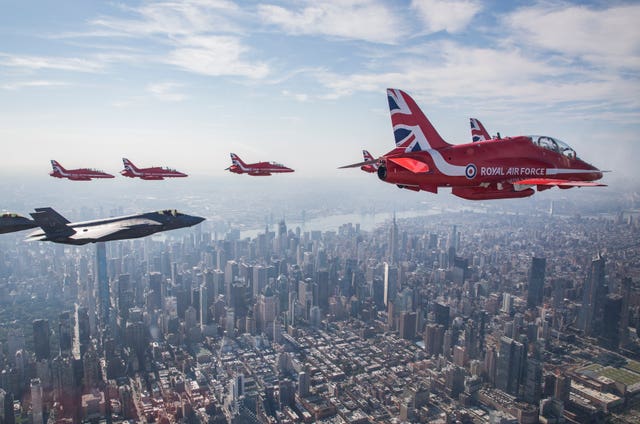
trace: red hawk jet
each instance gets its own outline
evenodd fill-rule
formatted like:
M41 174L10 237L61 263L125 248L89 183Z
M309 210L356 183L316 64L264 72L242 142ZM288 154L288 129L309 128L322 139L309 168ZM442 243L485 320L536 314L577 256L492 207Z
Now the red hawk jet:
M363 155L365 163L366 162L372 162L372 163L365 165L361 166L360 169L366 172L371 173L377 172L379 166L377 162L378 161L375 161L373 157L367 150L363 150Z
M518 198L534 195L536 189L540 191L556 186L563 188L587 186L603 186L593 181L602 178L602 171L578 158L575 151L565 143L552 137L535 135L498 138L458 145L449 144L441 137L414 101L407 93L397 89L388 89L387 94L396 145L396 148L377 159L346 166L341 168L359 167L375 163L379 165L377 172L381 180L410 190L437 193L439 187L452 187L452 194L465 199L474 200Z
M231 154L232 165L225 169L234 173L241 174L245 173L252 176L269 176L273 173L285 173L294 172L294 170L278 163L272 162L260 162L249 164L244 163L236 154L232 153Z
M493 139L483 125L478 119L474 118L470 118L471 133L472 137L472 142L485 141ZM499 138L501 137L496 137Z
M114 178L114 175L109 174L99 170L86 168L72 169L66 169L55 160L51 160L51 163L53 170L49 175L56 178L66 178L75 181L89 181L93 179Z
M164 178L187 177L188 175L173 169L162 167L138 168L132 162L126 158L123 158L124 169L120 173L121 175L132 178L140 178L144 180L164 180Z

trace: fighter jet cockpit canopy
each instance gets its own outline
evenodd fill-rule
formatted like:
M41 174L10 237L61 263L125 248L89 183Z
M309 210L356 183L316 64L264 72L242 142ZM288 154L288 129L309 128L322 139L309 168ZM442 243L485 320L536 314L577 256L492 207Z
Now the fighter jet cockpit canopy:
M163 215L170 215L176 217L174 216L183 215L180 213L175 209L166 209L168 210L163 210L157 211L158 214Z
M24 217L16 213L8 212L4 212L0 214L0 217L5 218L24 218Z
M527 137L529 137L535 145L561 154L571 159L575 159L577 156L575 151L567 144L559 139L547 136L531 135Z

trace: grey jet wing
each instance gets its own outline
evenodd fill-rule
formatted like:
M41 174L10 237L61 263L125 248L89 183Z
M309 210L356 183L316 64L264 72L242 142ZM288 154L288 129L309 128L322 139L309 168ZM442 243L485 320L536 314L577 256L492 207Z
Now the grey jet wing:
M74 244L82 244L100 241L106 241L114 239L133 238L144 236L157 232L163 226L156 221L148 219L131 217L126 219L101 224L83 225L80 224L74 225L75 234L68 237L70 241L74 241Z

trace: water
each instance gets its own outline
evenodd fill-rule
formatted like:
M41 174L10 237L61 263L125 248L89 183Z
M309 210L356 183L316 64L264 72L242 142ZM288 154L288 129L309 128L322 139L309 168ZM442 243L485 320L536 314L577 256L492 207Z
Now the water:
M394 212L381 212L379 213L360 213L338 214L320 217L308 220L305 223L300 220L290 220L286 221L287 227L292 228L300 227L303 232L308 231L337 231L340 226L350 223L354 225L360 224L361 231L370 231L393 219ZM440 214L443 210L436 208L426 208L422 210L412 210L395 212L396 219L411 218L425 216L430 216ZM264 232L264 228L241 231L241 238L254 238L259 234Z

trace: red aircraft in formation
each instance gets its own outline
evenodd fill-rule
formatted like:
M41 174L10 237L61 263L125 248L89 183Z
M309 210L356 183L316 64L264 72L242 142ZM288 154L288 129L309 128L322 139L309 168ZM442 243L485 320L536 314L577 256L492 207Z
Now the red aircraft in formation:
M341 168L360 167L378 164L377 174L381 180L410 190L437 193L439 187L450 187L453 194L464 199L475 200L519 198L533 195L536 187L539 192L555 186L562 188L604 185L594 182L602 177L602 171L578 158L575 151L564 142L548 136L522 136L486 139L488 134L477 120L479 134L483 137L472 143L457 145L448 144L438 133L411 97L399 89L388 89L387 94L396 145L394 149L379 158L347 166Z
M375 159L373 157L367 150L363 150L363 154L364 160L365 162L369 162L371 163L361 166L360 169L362 170L369 173L373 173L377 172L379 165Z
M294 172L294 170L278 163L272 162L260 162L249 164L244 163L236 154L232 153L231 154L232 165L226 169L233 173L242 174L246 173L251 176L269 176L273 173L285 173Z
M474 118L470 118L471 134L472 138L472 142L487 141L493 139L483 125L478 119ZM495 139L500 139L499 134Z
M164 180L164 178L187 177L188 175L173 169L162 167L138 168L132 162L126 158L123 158L124 169L120 173L121 175L132 178L140 178L144 180Z
M66 178L75 181L88 181L93 179L112 178L115 176L99 170L86 168L70 169L66 169L55 160L51 160L51 163L53 170L49 175L56 178Z
M367 150L363 150L364 161L340 168L360 167L365 172L376 173L381 180L409 190L437 193L440 187L451 188L452 195L471 200L522 198L556 186L562 189L589 186L605 186L594 181L602 178L603 172L579 158L571 147L556 138L534 135L509 137L491 136L479 120L470 117L472 142L458 145L449 144L439 134L412 98L406 93L397 89L388 89L387 94L396 147L376 160ZM232 164L227 170L234 173L255 176L268 176L274 173L291 173L293 169L274 162L245 163L236 154L231 153ZM169 177L187 177L184 173L164 167L138 168L127 159L123 157L124 169L120 172L123 176L148 180L162 180ZM80 169L66 170L56 161L52 159L53 177L84 181L96 178L115 178L110 174L92 169Z

